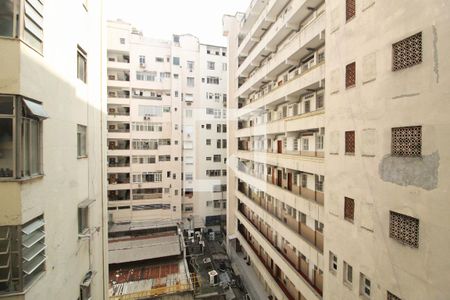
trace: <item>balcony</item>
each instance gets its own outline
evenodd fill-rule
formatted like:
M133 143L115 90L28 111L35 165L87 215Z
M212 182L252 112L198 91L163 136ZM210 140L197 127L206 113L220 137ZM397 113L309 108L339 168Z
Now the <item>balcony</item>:
M318 62L296 68L284 75L282 80L270 83L251 95L248 100L242 103L242 108L238 109L237 116L241 118L248 115L258 109L272 109L280 105L287 104L291 105L296 104L300 104L301 96L312 93L309 91L315 91L324 88L325 70L324 58L318 59ZM318 99L323 102L315 102L315 107L308 110L302 105L292 116L308 113L312 111L321 109L324 106L323 97ZM303 99L302 103L308 99Z
M323 253L323 233L312 229L304 223L301 222L294 217L285 210L280 207L283 205L274 206L274 203L283 203L275 199L275 200L268 201L262 197L257 196L239 187L239 193L237 193L238 198L250 205L252 200L253 204L253 207L248 207L249 210L262 218L264 222L270 221L277 225L277 228L282 228L287 227L300 236L303 242L307 242L310 246L314 247L318 252ZM295 239L290 239L291 242L297 241L295 243L298 247L302 241ZM304 253L309 253L310 249L303 247ZM247 209L247 204L242 203L243 207ZM267 218L267 213L274 218ZM296 211L293 207L289 209Z
M247 79L239 88L236 96L245 98L253 91L258 90L264 83L272 81L276 79L278 75L291 68L297 65L300 60L310 54L312 49L319 49L324 43L324 36L323 32L325 28L325 17L323 13L314 21L292 38L292 41L264 62L262 64L259 68L254 70L249 74ZM242 64L241 68L245 66Z
M108 71L108 83L107 81L108 88L115 87L129 87L130 83L130 72L120 71Z
M130 58L128 54L112 53L108 53L108 69L111 68L111 69L128 70L130 69Z
M244 163L239 163L238 168L237 176L245 182L249 182L251 179L246 176L252 177L263 184L258 184L264 187L268 190L272 190L275 185L279 191L281 189L292 195L298 196L304 199L315 202L322 207L324 203L323 182L317 180L319 175L315 175L316 180L315 184L316 190L310 190L302 177L301 183L300 179L296 179L298 176L306 173L295 170L288 170L283 174L283 170L270 166L270 174L264 174L264 172L258 172L253 169L246 167Z
M254 26L253 37L249 39L244 39L242 46L238 50L239 56L246 56L246 58L239 67L237 72L238 76L248 77L252 69L259 67L266 57L270 56L271 53L278 52L288 43L293 40L292 36L298 36L302 32L307 30L312 21L324 14L325 4L322 5L311 13L311 8L317 7L321 0L308 0L304 1L293 1L286 7L282 6L281 9L278 3L284 1L272 1L267 8L271 14L261 22L272 24L260 34L258 26ZM283 12L273 15L276 10L281 11L282 8ZM277 14L278 18L275 20Z
M131 197L130 194L130 190L117 190L111 191L113 190L109 191L108 192L108 201L130 201Z
M317 280L310 280L309 277L305 277L286 257L278 246L269 242L253 223L248 220L242 213L237 213L238 221L238 230L249 246L250 246L254 253L264 265L283 291L287 295L289 299L321 299L322 294L322 290L319 289L321 283ZM281 272L282 271L292 284L292 286L290 286L282 279ZM297 294L292 295L292 287L296 287L297 293L303 294L298 298ZM269 261L269 257L273 259L274 263L273 270L270 266ZM267 258L263 257L264 253L267 253Z
M268 4L265 6L264 10L260 13L258 18L250 30L241 41L239 45L238 52L239 56L247 56L252 48L260 41L262 36L266 33L271 24L275 22L277 17L283 8L290 0L270 0Z

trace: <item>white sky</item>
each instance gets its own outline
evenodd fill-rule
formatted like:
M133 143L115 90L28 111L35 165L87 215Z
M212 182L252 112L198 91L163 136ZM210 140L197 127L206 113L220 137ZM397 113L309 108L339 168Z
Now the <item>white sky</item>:
M201 43L225 46L227 41L222 35L222 15L227 14L233 15L238 11L245 12L251 0L105 0L104 2L107 20L121 19L131 24L138 29L143 31L144 36L160 39L169 40L172 38L172 34L180 34L189 33L199 38Z

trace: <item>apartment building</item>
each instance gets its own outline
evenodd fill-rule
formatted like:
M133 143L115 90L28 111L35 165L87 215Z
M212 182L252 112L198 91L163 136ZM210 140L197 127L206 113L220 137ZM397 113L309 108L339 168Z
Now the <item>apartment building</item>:
M449 146L448 131L450 106L448 102L450 62L445 53L449 53L450 17L447 1L408 2L401 1L327 1L326 55L327 59L326 90L327 104L325 114L327 133L326 139L325 240L325 299L446 299L450 298L448 254L450 249L448 210Z
M237 264L250 265L259 279L259 290L265 288L265 296L286 299L447 299L450 295L448 280L449 224L444 214L448 210L446 180L449 176L448 139L444 138L448 125L449 104L444 100L448 94L449 61L441 53L448 53L450 45L445 38L449 32L450 14L441 0L424 3L350 0L322 3L318 1L260 1L254 0L245 14L224 17L224 33L229 39L229 152L227 225L228 235L228 251Z
M226 201L225 195L226 161L226 96L227 48L198 43L199 39L191 35L174 35L171 41L149 39L129 24L122 21L108 21L108 195L108 207L111 223L152 221L159 224L183 222L186 228L217 224L225 213Z
M107 270L104 263L106 235L104 223L103 200L107 187L103 182L104 143L107 139L102 130L106 105L103 86L102 23L102 1L72 1L8 0L0 3L0 148L0 275L0 298L5 299L105 299L104 281Z
M254 272L260 284L253 289L258 297L271 297L277 299L321 299L323 294L324 250L324 189L325 79L325 3L321 1L254 0L246 12L224 17L224 33L229 39L229 67L228 158L229 162L228 179L228 204L227 215L228 253L244 271L249 264L253 269L242 273ZM251 277L246 284L251 285Z

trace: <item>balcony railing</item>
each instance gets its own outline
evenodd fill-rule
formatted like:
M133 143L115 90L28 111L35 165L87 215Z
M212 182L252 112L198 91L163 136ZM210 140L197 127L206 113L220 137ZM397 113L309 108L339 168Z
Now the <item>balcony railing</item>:
M272 216L276 218L281 222L285 224L289 228L293 231L300 235L305 241L317 249L318 251L323 253L323 233L312 229L304 223L300 222L290 215L284 210L277 207L273 207L270 209L268 209L267 201L263 198L251 193L247 192L241 186L237 189L246 196L262 209L267 212ZM246 207L244 203L244 207Z
M263 231L261 229L261 223L256 220L249 215L249 210L242 209L242 205L239 210L244 216L255 228L258 232L262 234L269 243L276 248L278 253L286 259L289 263L314 290L322 296L322 280L317 281L315 277L311 279L308 274L309 272L309 267L308 263L297 256L297 260L294 260L288 256L286 254L273 240L264 235ZM259 253L255 250L259 257ZM260 260L264 262L263 258Z
M152 193L150 194L133 194L133 200L145 200L158 199L162 198L162 193Z
M277 186L303 198L313 201L317 202L318 204L323 205L324 203L324 193L321 191L308 189L308 188L300 186L294 183L290 184L285 180L281 178L277 178L277 176L267 175L262 174L264 173L259 173L240 164L238 166L238 170L244 173L256 178L264 181L268 184L275 186Z
M239 231L246 241L254 253L256 255L250 256L253 257L258 257L262 264L270 274L280 288L289 300L295 300L296 298L295 296L291 295L291 294L280 278L276 277L275 270L271 269L271 268L267 261L262 257L257 249L253 244L254 242L250 240L249 239L245 228L239 227L238 231ZM277 268L276 264L274 267Z

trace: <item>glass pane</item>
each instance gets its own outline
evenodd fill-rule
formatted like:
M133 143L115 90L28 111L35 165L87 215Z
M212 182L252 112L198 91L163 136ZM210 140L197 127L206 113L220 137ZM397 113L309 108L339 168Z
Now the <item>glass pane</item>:
M31 120L31 126L30 131L31 135L30 144L31 159L30 166L31 175L35 175L40 173L40 143L39 145L40 137L39 122L36 120Z
M14 112L13 105L14 97L12 96L0 96L0 114L13 115L13 110Z
M0 0L0 36L4 36L11 37L13 36L13 31L14 9L13 0Z
M28 119L23 119L22 132L22 171L20 175L23 176L29 176L30 174L30 120Z
M0 177L13 177L13 120L5 118L6 119L0 119Z

